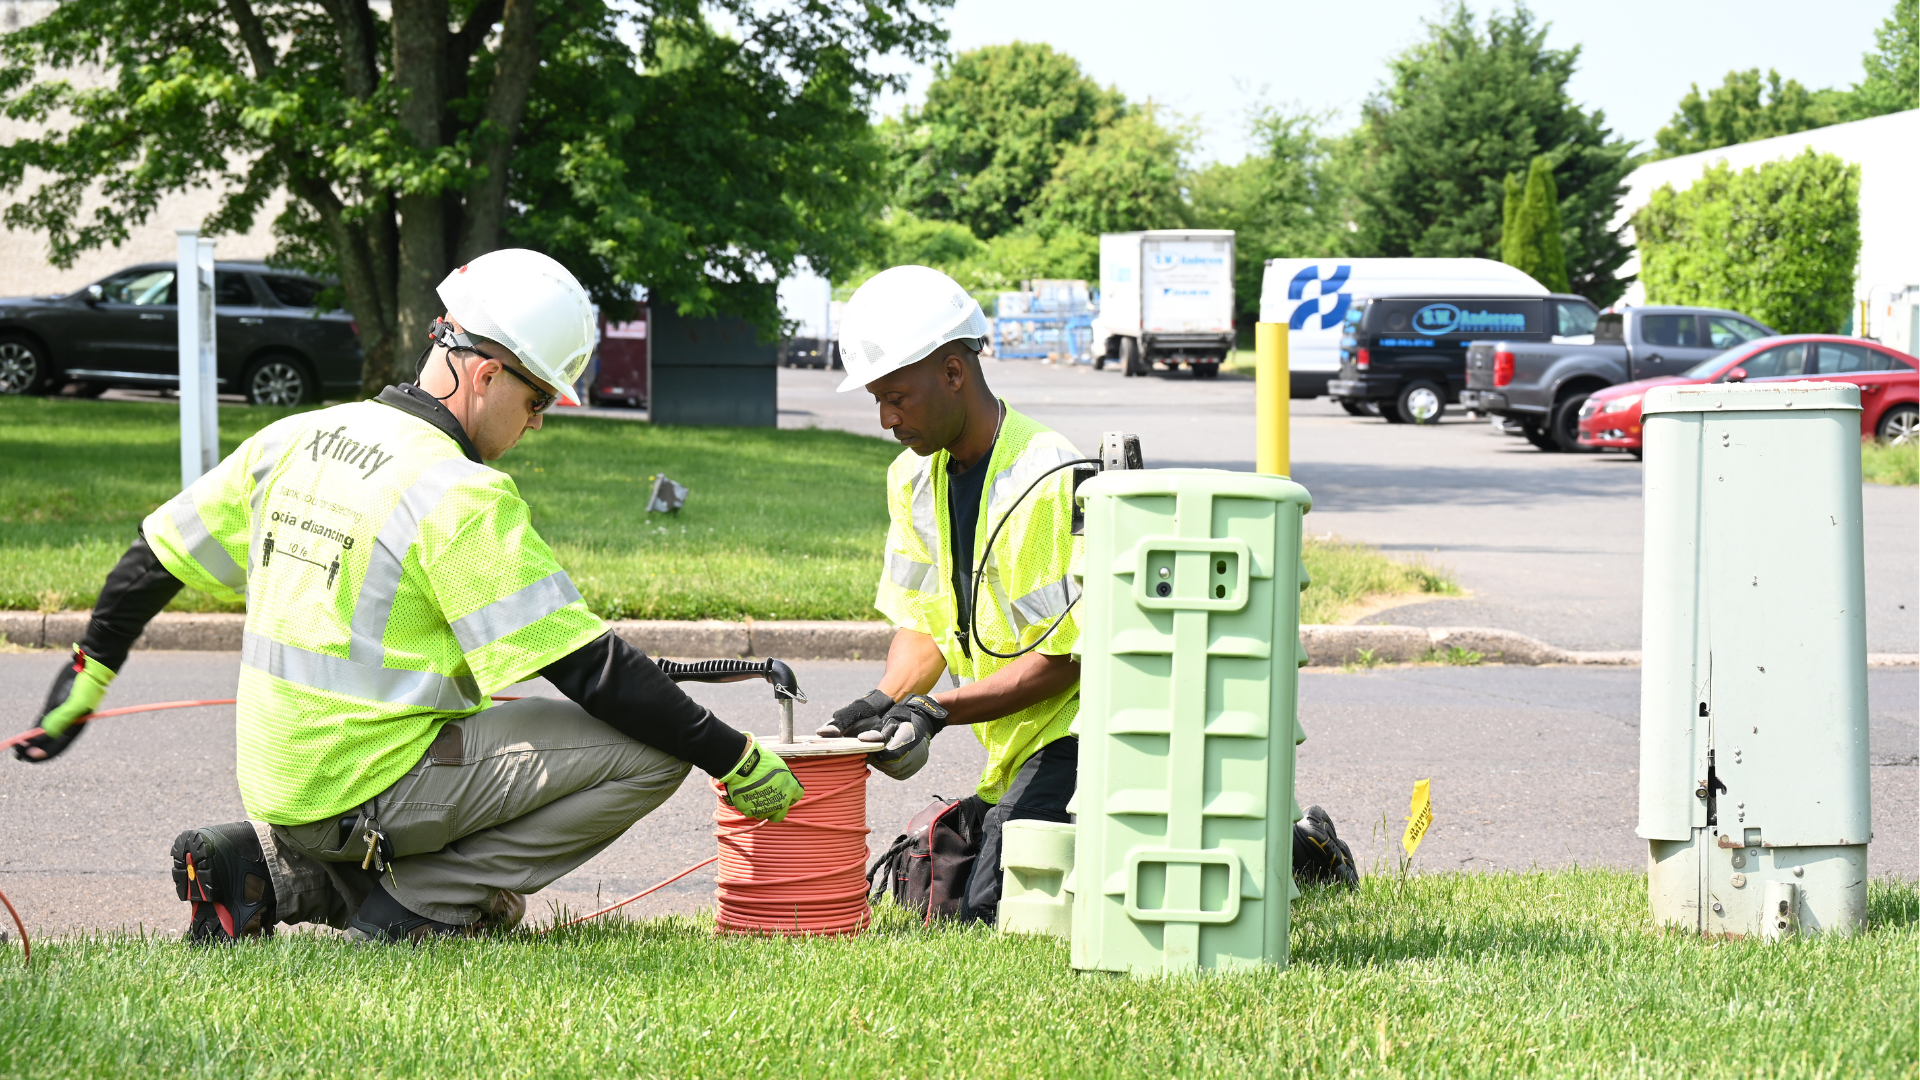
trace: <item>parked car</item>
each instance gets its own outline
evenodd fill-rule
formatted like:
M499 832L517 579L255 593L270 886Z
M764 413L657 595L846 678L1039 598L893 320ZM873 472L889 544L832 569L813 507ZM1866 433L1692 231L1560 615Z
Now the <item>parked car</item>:
M1761 338L1729 349L1677 375L1638 380L1604 389L1587 396L1578 415L1579 443L1584 448L1625 450L1639 457L1642 445L1640 405L1647 390L1657 386L1723 382L1828 381L1849 382L1861 388L1861 437L1903 443L1920 439L1920 360L1896 350L1856 338L1825 335L1792 335Z
M1598 316L1597 308L1583 296L1552 294L1542 297L1433 295L1370 297L1355 300L1348 308L1339 377L1327 383L1328 394L1352 415L1366 415L1369 402L1377 407L1381 417L1392 423L1429 423L1438 421L1467 385L1467 352L1470 342L1491 337L1542 344L1566 340L1587 340Z
M777 356L780 366L798 368L811 368L825 370L831 366L832 358L831 342L815 337L796 337L782 341Z
M0 394L48 393L71 383L83 396L95 396L112 387L166 388L178 386L177 305L173 263L149 263L128 268L69 295L0 299ZM290 405L358 391L364 358L352 319L343 311L321 312L313 306L324 284L308 276L249 263L218 263L214 272L218 390L246 394L250 403Z
M1462 403L1518 424L1519 433L1540 450L1577 452L1583 445L1579 433L1579 413L1588 396L1609 386L1649 378L1675 376L1735 345L1774 334L1773 330L1739 313L1722 309L1686 307L1646 307L1602 314L1595 322L1590 341L1558 344L1539 340L1491 339L1473 342L1467 352L1467 386Z

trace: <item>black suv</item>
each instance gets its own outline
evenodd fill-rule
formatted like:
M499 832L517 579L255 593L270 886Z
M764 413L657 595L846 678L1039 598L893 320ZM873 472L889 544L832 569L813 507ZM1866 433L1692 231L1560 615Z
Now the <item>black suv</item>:
M1429 423L1438 421L1466 384L1466 349L1471 340L1488 339L1543 341L1589 337L1593 332L1599 313L1589 300L1576 295L1555 294L1543 297L1487 296L1400 296L1358 299L1349 307L1342 340L1340 374L1328 383L1328 394L1353 415L1367 415L1374 406L1391 423Z
M178 386L177 312L174 263L148 263L129 268L67 296L0 299L0 394L48 393L70 383L81 396L95 396L112 387L166 388ZM288 405L353 394L360 386L363 358L356 329L346 312L318 312L313 303L324 286L312 278L258 264L218 262L215 273L217 367L220 392L245 393L250 403Z

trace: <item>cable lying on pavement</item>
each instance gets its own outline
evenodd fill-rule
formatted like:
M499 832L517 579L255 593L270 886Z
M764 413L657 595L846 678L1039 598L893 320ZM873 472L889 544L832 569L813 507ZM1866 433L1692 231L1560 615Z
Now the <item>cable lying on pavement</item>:
M716 854L681 871L663 881L609 906L580 917L537 930L536 934L544 934L574 926L601 917L635 902L703 868L719 861L721 857ZM75 724L83 724L97 719L185 708L218 706L236 704L236 698L174 701L130 706L97 711L76 719ZM0 892L0 904L5 906L19 932L27 963L31 962L30 941L22 919L4 892ZM0 742L0 750L22 744L42 734L43 730L37 727ZM521 700L518 696L495 695L492 700L498 702ZM764 821L732 834L738 836L759 828Z

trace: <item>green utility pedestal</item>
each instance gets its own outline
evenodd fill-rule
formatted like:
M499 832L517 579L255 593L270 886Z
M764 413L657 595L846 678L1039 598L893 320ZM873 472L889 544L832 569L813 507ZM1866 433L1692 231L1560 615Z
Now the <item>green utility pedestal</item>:
M1657 387L1645 396L1645 560L1639 835L1649 841L1649 903L1654 922L1703 934L1782 939L1820 932L1854 933L1867 925L1868 845L1872 831L1859 388L1843 383L1761 382Z
M1301 816L1294 794L1294 746L1305 737L1297 721L1297 667L1306 660L1298 639L1298 599L1307 579L1300 557L1303 516L1312 504L1306 489L1281 477L1207 470L1108 471L1082 484L1086 539L1081 626L1082 683L1072 962L1076 968L1137 972L1189 972L1287 964L1290 909L1292 823Z

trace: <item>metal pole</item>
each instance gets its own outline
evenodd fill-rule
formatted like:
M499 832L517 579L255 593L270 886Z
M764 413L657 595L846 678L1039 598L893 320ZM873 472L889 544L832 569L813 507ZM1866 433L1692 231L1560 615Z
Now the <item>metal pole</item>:
M175 286L175 309L177 329L177 358L182 487L188 487L203 474L203 426L200 416L202 397L200 390L200 342L201 322L198 316L199 245L197 229L177 229L177 258Z
M198 240L197 260L198 268L199 374L201 474L211 471L219 462L217 343L215 308L215 260L213 240L202 238Z
M779 702L782 711L780 740L781 744L792 744L794 739L793 700L781 694Z
M1290 378L1288 348L1288 326L1284 323L1258 322L1255 327L1256 377L1256 472L1284 476L1290 475Z

